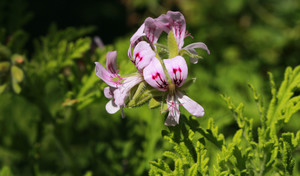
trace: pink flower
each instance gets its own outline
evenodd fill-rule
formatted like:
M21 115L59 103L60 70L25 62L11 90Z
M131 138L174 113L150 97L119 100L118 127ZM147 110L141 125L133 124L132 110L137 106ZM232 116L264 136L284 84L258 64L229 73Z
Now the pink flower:
M153 59L149 65L145 67L143 73L144 79L148 84L157 89L161 91L168 91L167 102L169 113L164 125L173 126L179 123L180 112L179 109L179 105L184 105L182 106L193 115L199 117L204 115L204 111L203 107L182 93L179 89L184 83L186 79L188 74L188 70L187 65L184 58L180 56L177 56L171 59L164 59L163 61L167 71L171 79L171 83L168 81L166 73L165 73L162 65L158 59Z
M163 31L167 33L171 32L172 31L176 40L178 48L178 51L182 49L187 51L191 53L192 54L197 55L197 53L195 49L198 48L206 50L208 54L210 53L209 49L207 47L204 43L200 42L193 43L183 48L182 48L184 44L184 38L191 35L187 33L186 28L186 24L184 16L179 12L168 11L167 14L164 14L155 19L148 17L142 25L135 34L131 37L130 42L130 46L128 51L128 55L130 59L132 57L131 52L131 48L134 48L140 42L146 39L153 47L153 48L156 47L152 44L155 44ZM194 64L198 62L198 57L192 56L190 56L190 61Z
M108 52L106 58L106 70L100 63L96 62L94 63L96 64L95 71L96 75L106 83L110 86L104 89L104 94L106 98L110 98L111 99L106 105L106 109L108 113L112 114L125 107L125 101L128 96L131 89L132 88L143 80L140 74L138 73L132 76L126 77L121 78L121 77L118 72L116 64L116 60L117 52L115 51L111 51L113 52ZM124 116L122 112L122 117L125 117Z
M117 85L120 85L120 82L122 79L118 73L116 62L117 51L113 51L112 52L108 52L106 56L106 70L99 62L95 62L96 65L95 70L95 74L107 84L110 86L115 88L119 86Z

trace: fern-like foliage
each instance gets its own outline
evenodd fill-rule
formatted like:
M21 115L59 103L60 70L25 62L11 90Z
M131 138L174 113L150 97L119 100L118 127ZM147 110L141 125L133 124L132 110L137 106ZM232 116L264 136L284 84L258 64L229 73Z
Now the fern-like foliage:
M164 138L170 142L174 147L174 151L165 151L163 155L166 159L160 159L156 162L157 161L151 161L151 169L148 175L188 175L192 176L201 175L208 175L208 165L209 159L207 154L206 143L205 138L215 144L221 147L224 142L224 138L222 134L218 134L218 129L214 125L212 119L210 119L209 124L211 124L207 130L199 128L199 123L194 119L190 118L188 119L182 115L180 124L174 127L169 127L169 131L163 131ZM172 159L173 163L169 165L167 162L167 159Z
M230 97L222 95L232 113L235 118L239 128L231 139L224 139L223 134L218 134L218 127L214 126L212 118L209 120L207 129L201 128L195 119L189 118L181 117L182 121L177 127L169 127L169 131L164 131L163 135L173 146L173 150L164 152L165 158L151 162L151 169L148 175L232 175L294 175L295 160L292 153L300 146L300 130L295 134L291 132L282 132L282 127L289 121L293 114L300 110L300 95L295 92L300 89L300 65L294 69L288 67L285 72L285 77L278 90L277 90L271 73L269 73L270 78L272 98L267 109L261 98L261 97L252 85L249 85L253 92L253 96L258 108L260 115L260 125L257 129L253 127L253 118L244 117L243 111L244 107L242 103L237 106L233 103ZM216 148L211 147L212 143Z

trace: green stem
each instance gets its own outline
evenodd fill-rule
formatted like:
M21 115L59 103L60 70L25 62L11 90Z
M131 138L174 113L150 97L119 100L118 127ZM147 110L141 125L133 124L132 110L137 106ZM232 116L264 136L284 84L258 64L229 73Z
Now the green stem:
M160 57L158 53L156 52L155 51L156 55L157 60L158 59L162 66L164 71L165 76L166 74L167 80L167 81L169 85L173 83L171 78L163 61Z

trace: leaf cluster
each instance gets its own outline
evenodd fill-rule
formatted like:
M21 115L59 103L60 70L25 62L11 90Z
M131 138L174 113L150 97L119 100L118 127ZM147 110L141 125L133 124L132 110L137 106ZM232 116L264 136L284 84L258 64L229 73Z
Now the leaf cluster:
M300 96L296 93L299 89L300 81L300 65L294 69L288 67L285 72L285 77L281 84L280 89L276 90L272 74L270 73L270 78L272 98L267 109L260 96L252 85L249 85L253 92L253 96L260 114L260 125L257 129L253 127L253 118L245 117L243 113L244 106L241 102L237 107L233 104L231 98L223 95L221 96L226 102L236 121L238 129L231 139L224 139L223 134L218 134L218 127L214 127L212 119L209 120L207 129L202 128L192 117L188 119L183 116L180 126L170 128L163 133L165 138L173 145L173 150L164 152L165 158L151 162L151 169L148 175L293 175L295 168L295 161L294 154L300 145L300 130L295 134L292 132L282 131L282 127L288 122L293 114L300 110L299 103ZM215 152L212 156L207 156L211 151ZM209 143L215 146L216 150L209 145Z

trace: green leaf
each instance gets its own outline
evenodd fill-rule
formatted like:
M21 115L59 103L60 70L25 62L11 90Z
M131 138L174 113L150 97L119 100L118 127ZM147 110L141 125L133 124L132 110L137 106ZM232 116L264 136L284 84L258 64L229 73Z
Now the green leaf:
M155 98L151 98L148 105L149 105L149 108L152 109L156 108L160 106L161 102L156 100Z
M175 161L177 159L179 159L179 156L175 153L169 151L165 151L163 154L164 156L172 159Z
M150 90L146 89L146 84L145 82L141 82L137 87L135 91L133 96L129 102L128 101L127 107L131 108L140 106L144 104L150 100L151 97L152 99L152 95Z
M70 43L68 47L69 50L71 51L67 59L70 59L81 58L84 52L86 52L89 48L90 50L90 45L91 41L90 38L81 38L75 41L77 42L74 43Z
M22 82L23 78L24 78L24 74L22 70L18 67L14 65L13 65L11 69L11 73L14 80L15 80L19 83Z
M243 129L239 129L235 134L233 138L233 141L232 141L235 145L239 145L240 144L242 139Z
M172 175L169 173L172 173L171 169L169 167L163 160L159 159L158 162L152 161L150 163L152 172L153 170L155 174Z
M127 105L127 107L131 108L136 107L138 107L148 102L152 97L151 91L147 90L145 91L136 98L131 100Z
M188 176L197 176L197 170L198 164L196 163L192 165L193 166L189 168L188 172Z
M175 38L172 30L171 30L168 35L168 46L169 54L169 58L173 58L177 56L178 56L178 47L177 42Z
M181 159L177 159L175 162L175 167L174 174L178 176L184 176L183 163Z
M253 96L257 106L258 110L260 114L260 117L261 123L264 129L265 127L266 115L265 108L261 99L260 93L259 95L256 90L252 84L248 84L248 85L251 89L253 93Z

